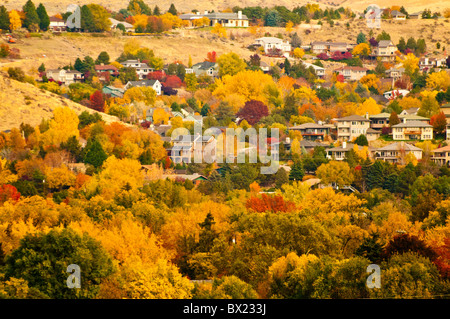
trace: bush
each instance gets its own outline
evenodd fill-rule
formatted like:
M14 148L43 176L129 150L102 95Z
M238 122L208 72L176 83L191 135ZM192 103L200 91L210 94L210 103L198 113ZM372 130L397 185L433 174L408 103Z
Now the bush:
M23 82L25 79L25 74L23 70L19 67L9 67L7 71L9 77L15 80Z

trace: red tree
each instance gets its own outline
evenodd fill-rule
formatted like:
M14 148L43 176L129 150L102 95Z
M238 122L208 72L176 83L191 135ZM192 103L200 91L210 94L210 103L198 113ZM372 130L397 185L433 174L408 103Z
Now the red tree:
M0 203L3 203L9 200L18 201L20 198L21 194L17 191L16 187L13 186L9 184L4 184L0 186Z
M344 59L344 55L339 51L336 51L332 53L331 59L332 59L336 61L340 61L340 60Z
M317 55L317 59L318 58L322 60L328 60L330 57L325 53L321 53Z
M261 118L269 115L268 108L263 102L254 100L251 100L246 102L244 106L240 109L236 116L242 119L244 119L251 125L253 125L257 123Z
M433 127L433 131L434 130L436 134L440 134L445 131L447 123L445 114L442 112L438 113L440 114L433 115L430 119L430 123Z
M163 82L165 81L167 76L166 75L164 71L160 70L152 72L151 72L147 74L147 79L152 80L157 80L161 82Z
M166 78L165 83L164 81L164 86L172 88L177 88L181 87L183 82L182 81L178 76L174 75L168 75Z
M450 238L446 237L444 240L444 245L434 249L438 256L434 261L434 262L438 269L443 279L450 279Z
M353 56L351 52L348 51L344 53L343 56L344 59L351 59Z
M276 195L272 196L264 194L262 194L261 197L252 197L246 201L246 208L260 213L269 211L270 212L289 212L295 210L295 204L289 201L285 201L281 195Z
M91 108L97 111L102 112L104 111L104 107L105 103L102 92L100 90L96 90L90 97L90 108Z
M207 53L207 58L204 60L206 61L215 63L216 61L216 52L214 51L210 52Z

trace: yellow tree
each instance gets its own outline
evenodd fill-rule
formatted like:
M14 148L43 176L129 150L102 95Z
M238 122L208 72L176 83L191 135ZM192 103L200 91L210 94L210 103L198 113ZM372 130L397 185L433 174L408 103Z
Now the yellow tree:
M450 87L450 75L445 71L439 71L441 72L437 72L429 74L427 78L426 83L427 88L431 89L440 90L448 90L446 89Z
M327 185L334 184L340 187L345 185L349 185L354 181L354 176L352 172L348 163L341 161L330 161L329 163L320 165L316 171L317 177L321 179L321 183Z
M291 31L292 33L293 29L294 23L292 21L288 21L286 24L285 28L286 32L290 33Z
M18 29L21 28L22 24L22 22L19 14L16 10L12 10L9 12L10 24L10 30L13 31Z
M140 28L144 30L147 26L148 20L148 16L144 14L138 14L134 16L133 15L134 22L133 27L136 28Z
M223 25L219 23L216 23L213 27L211 31L211 33L215 34L220 38L225 38L227 37L227 33L225 27L221 26Z
M378 78L376 74L369 74L365 76L364 76L360 79L360 83L367 87L369 89L371 88L378 89L380 84L380 80Z
M169 120L169 114L162 108L155 108L153 112L153 123L158 124L167 124Z
M301 48L295 48L293 51L294 58L295 57L299 59L301 59L304 55L305 53L303 49Z
M75 185L76 177L74 173L68 169L66 165L64 165L55 168L47 167L45 174L46 176L46 182L47 186L51 189L61 189L65 186L70 187Z
M405 73L409 75L412 75L419 67L419 58L417 57L412 53L408 53L405 57L404 59L397 57L397 62L401 63L403 68L405 68Z
M217 63L219 67L219 75L222 77L226 75L235 75L241 71L245 70L246 68L246 64L244 60L239 57L236 53L232 52L220 55L217 59Z
M53 110L53 118L49 122L49 129L42 134L41 138L45 146L51 146L49 145L59 146L62 142L66 142L69 138L73 136L78 137L79 133L78 129L79 119L77 115L73 110L68 107L58 107Z
M367 112L369 115L378 114L380 113L383 107L381 105L377 104L375 100L372 98L367 98L363 103L359 104L358 105L355 111L355 114L363 116L364 114L365 116Z
M126 91L123 98L125 101L136 102L143 102L147 105L151 106L155 103L156 99L156 92L153 88L149 87L132 87Z
M352 53L354 55L368 56L371 52L370 45L364 42L357 45L353 48Z

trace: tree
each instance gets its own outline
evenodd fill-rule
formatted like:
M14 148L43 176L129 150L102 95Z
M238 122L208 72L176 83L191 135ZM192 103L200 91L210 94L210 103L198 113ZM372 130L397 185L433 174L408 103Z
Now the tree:
M361 146L368 146L368 141L365 135L363 134L359 135L355 140L354 143Z
M408 53L404 59L399 59L402 64L402 67L406 68L405 69L405 73L410 76L414 74L416 70L420 69L419 68L419 58L417 57L412 53Z
M102 51L98 56L95 62L96 65L101 64L108 65L110 63L110 59L109 55L106 51Z
M439 113L440 111L439 103L437 101L435 97L436 97L437 91L422 91L421 94L422 96L422 100L421 105L417 113L417 115L430 118L430 117Z
M18 29L22 26L22 22L19 13L15 10L11 10L9 14L10 22L9 30L13 31Z
M356 39L357 44L363 43L367 42L366 37L364 33L360 32L357 37L357 41Z
M185 80L187 90L194 92L196 90L197 84L197 78L195 74L196 73L188 73L190 74L186 74L185 77L184 82Z
M444 113L444 112L441 111L439 114L431 116L430 123L433 127L435 134L441 134L445 132L447 124L446 117Z
M95 28L90 32L95 32L110 31L111 21L109 20L110 14L103 6L96 4L89 4L87 5L92 15L93 27Z
M391 38L389 34L385 31L383 30L377 37L376 39L379 43L382 40L391 40Z
M290 171L289 174L289 180L294 181L301 181L303 178L305 174L302 162L300 161L296 161L292 166Z
M251 125L253 125L257 123L261 118L269 115L268 108L263 102L255 100L251 100L246 102L244 106L236 115L238 117L245 120Z
M362 42L354 47L352 51L352 54L355 55L367 56L371 53L371 49L368 43Z
M268 26L275 27L280 25L282 19L280 14L277 10L273 9L267 13L267 14L265 18L265 25Z
M95 167L95 168L99 168L108 157L105 151L104 151L100 142L95 139L93 140L89 139L86 146L85 150L84 163L89 164Z
M25 17L23 21L23 26L29 30L30 31L36 31L37 28L39 28L39 24L40 22L39 17L36 11L36 8L34 4L31 0L28 0L22 8L25 15Z
M105 102L103 96L102 92L100 90L96 90L90 97L90 108L91 108L97 111L102 112L104 111Z
M0 7L0 30L9 30L10 28L10 18L7 10L5 6L3 5L1 6Z
M39 26L41 30L47 31L50 24L50 20L48 15L46 9L42 3L40 3L36 10L37 14L39 18Z
M227 36L226 30L225 27L221 26L223 25L219 23L216 23L213 27L211 31L211 33L215 34L221 38L226 38Z
M136 72L136 69L132 67L125 67L120 70L120 72L119 79L123 82L121 83L126 83L130 81L135 81L139 80L139 78Z
M217 58L217 63L219 67L219 76L222 77L226 75L234 75L240 72L241 71L245 70L246 66L246 64L244 60L239 57L240 56L233 52L228 53L220 55L218 59Z
M50 120L48 130L41 134L41 139L45 146L54 146L58 147L61 143L65 142L72 136L78 137L79 135L78 127L79 121L77 114L73 110L68 107L58 107L53 110L53 119Z
M86 32L94 32L95 30L95 24L94 17L90 8L88 5L83 5L81 8L81 29Z
M400 120L396 112L394 111L392 112L391 113L391 114L389 118L389 126L392 127L394 125L396 125L400 123Z
M100 282L114 271L112 259L98 241L85 234L82 237L69 228L61 230L52 230L46 234L28 235L23 238L20 247L13 251L6 261L5 278L22 278L27 280L29 286L37 288L40 292L51 298L58 299L89 298L95 298L99 291ZM81 271L81 287L76 289L67 289L68 267L71 263L77 265Z
M441 72L436 72L429 74L426 81L426 85L428 89L434 89L440 91L440 90L444 91L448 89L450 86L450 78L449 74L445 71L439 71Z
M177 10L174 5L172 2L168 11L168 13L170 13L175 16L179 15L178 14Z
M347 162L339 161L330 161L329 163L320 165L316 172L317 177L321 179L321 183L326 184L324 185L331 184L335 184L338 186L350 185L354 181L354 176L350 169L350 167Z

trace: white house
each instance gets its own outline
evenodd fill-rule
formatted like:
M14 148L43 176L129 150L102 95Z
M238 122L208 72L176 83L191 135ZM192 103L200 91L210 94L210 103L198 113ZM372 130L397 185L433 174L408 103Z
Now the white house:
M381 148L376 149L374 153L375 159L379 159L387 162L405 164L405 157L409 154L413 154L417 160L422 159L422 149L410 144L403 142L395 142Z
M138 60L128 60L121 63L124 67L131 67L135 69L138 76L140 80L145 79L148 73L152 72L155 70L154 69L150 67L145 63L140 62L139 58Z
M84 74L76 70L54 69L49 69L46 71L46 75L48 79L52 79L56 82L60 82L66 85L68 85L77 82L81 82L84 78Z
M369 129L371 121L366 117L361 116L357 115L353 115L345 117L339 118L336 120L337 134L337 139L343 141L351 141L356 138L360 135L366 135L367 129Z
M383 96L387 99L393 99L397 98L401 96L403 97L407 95L411 91L402 89L397 89L395 90L387 91L383 93Z
M142 80L140 81L128 81L124 88L126 90L127 90L132 87L152 87L155 91L157 95L161 95L162 89L162 84L157 80Z
M256 39L253 44L255 46L259 46L264 48L264 52L267 54L271 49L277 49L281 50L283 54L287 57L288 57L291 50L292 49L290 43L279 38L273 37L262 37L257 39Z
M344 66L335 70L335 72L339 74L344 76L344 80L351 81L358 81L364 76L367 74L368 69L363 67L355 66Z
M119 21L115 19L111 18L109 18L109 19L111 23L111 29L117 29L117 27L120 23L121 24L125 27L126 32L130 32L134 31L134 26L131 24L127 22L123 21Z
M53 32L59 32L66 31L67 26L64 20L56 17L49 17L50 22L49 26L49 30L50 30Z
M309 63L303 62L303 63L307 69L308 68L312 67L314 69L315 73L318 78L323 78L325 75L325 68Z
M433 126L427 123L420 121L410 121L405 123L400 123L392 126L393 140L429 140L433 139Z
M185 68L186 74L195 73L196 76L200 76L205 75L212 77L217 77L219 73L218 70L218 64L214 62L204 61L205 62L200 62L195 64L190 68Z

